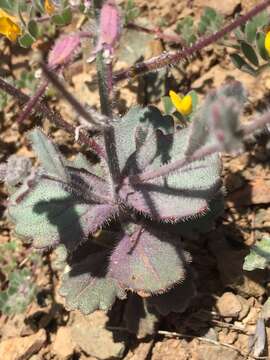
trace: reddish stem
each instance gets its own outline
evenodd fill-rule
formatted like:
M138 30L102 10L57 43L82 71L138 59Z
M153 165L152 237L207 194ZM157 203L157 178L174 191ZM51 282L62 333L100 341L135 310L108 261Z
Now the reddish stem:
M159 29L150 29L140 25L138 25L134 23L128 23L126 26L127 28L136 30L155 35L157 37L160 39L178 44L183 44L183 41L180 36L179 36L175 34L167 34L163 32L158 28Z
M220 146L215 144L216 145L202 147L193 153L195 154L183 158L162 166L159 169L147 171L141 174L137 174L129 177L130 183L134 184L141 183L161 177L167 176L169 174L176 171L193 162L220 151Z

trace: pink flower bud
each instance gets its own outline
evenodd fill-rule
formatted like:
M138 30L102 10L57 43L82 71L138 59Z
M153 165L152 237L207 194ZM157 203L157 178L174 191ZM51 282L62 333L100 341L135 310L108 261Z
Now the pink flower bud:
M115 0L107 0L102 7L100 12L99 37L97 45L95 51L95 53L102 50L109 50L110 54L113 54L116 44L120 37L120 28L121 30L120 21L120 15L118 7L116 5Z
M70 60L71 61L74 54L80 44L80 35L78 34L74 34L70 35L64 36L57 40L54 46L49 54L48 61L48 65L51 67L67 64Z

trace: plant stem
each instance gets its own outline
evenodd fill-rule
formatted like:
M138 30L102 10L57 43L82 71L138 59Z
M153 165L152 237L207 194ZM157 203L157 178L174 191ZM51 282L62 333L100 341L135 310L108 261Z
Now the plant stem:
M115 73L113 77L113 82L115 83L122 80L129 79L136 77L148 72L153 71L160 69L169 65L174 65L187 58L211 44L216 42L222 38L227 34L234 30L238 27L244 24L252 18L267 8L270 4L270 0L264 0L258 5L253 8L246 14L236 19L232 22L214 34L200 40L192 46L188 48L175 52L167 52L146 61L138 63L124 70Z
M160 28L155 29L147 28L143 26L133 23L127 23L126 28L135 30L155 35L158 38L165 41L172 42L176 44L178 44L183 45L183 41L181 37L179 35L175 34L167 34L161 31Z
M52 122L61 128L70 133L74 136L76 128L72 125L65 121L59 113L55 111L53 111L42 102L38 101L36 105L36 111L41 112L45 116ZM18 99L20 103L24 104L29 101L30 97L26 95L22 92L0 78L0 89L1 89L10 95ZM102 158L105 158L106 156L102 147L92 139L85 135L84 133L80 132L78 141L82 144L86 145L92 149L96 154Z
M244 134L242 135L247 136L254 133L258 129L263 127L270 123L270 112L268 111L260 117L252 121L251 122L241 126L240 131Z
M92 114L93 112L91 113L87 111L73 95L69 92L58 78L56 74L52 72L46 64L41 63L40 65L45 75L50 81L59 91L63 96L72 106L78 114L88 122L90 128L91 125L94 129L98 130L102 130L106 125L107 120L108 118L104 116L104 119L102 123L99 120L101 119L95 118Z
M107 64L104 59L103 51L99 51L96 56L96 64L98 80L100 101L101 109L102 114L112 119L113 116L110 98L111 82L111 64ZM105 150L109 169L109 173L113 195L115 200L117 199L116 189L120 176L119 164L116 151L115 137L114 130L113 126L109 126L105 128L103 134L104 138ZM99 22L98 13L99 9L102 7L103 1L101 0L94 0L94 8L96 20L97 24Z
M46 80L44 80L39 87L35 92L34 94L27 103L25 108L21 113L17 121L19 123L23 122L35 107L35 106L38 101L44 94L48 85L48 81Z

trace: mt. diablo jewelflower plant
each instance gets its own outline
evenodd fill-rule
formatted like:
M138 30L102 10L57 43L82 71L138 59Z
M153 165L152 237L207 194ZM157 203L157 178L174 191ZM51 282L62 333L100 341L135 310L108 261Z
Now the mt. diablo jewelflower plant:
M0 166L1 178L5 183L9 192L8 213L15 226L15 231L19 236L32 242L33 247L42 250L55 249L67 266L63 276L60 292L66 299L67 309L78 309L87 314L97 309L108 311L117 299L127 299L125 318L128 325L134 323L129 316L138 316L137 307L143 307L147 316L155 317L185 310L195 291L191 266L191 256L184 248L181 235L208 230L222 211L223 188L221 178L221 165L220 152L236 153L243 149L243 140L257 128L265 126L270 120L269 112L245 126L239 121L248 95L240 82L233 81L210 93L198 109L194 109L192 97L189 93L181 99L173 90L169 93L172 103L181 114L190 117L189 127L176 127L172 116L162 114L155 106L133 107L121 119L114 113L111 104L112 62L108 62L107 50L113 57L120 34L120 11L113 0L104 1L95 0L93 4L99 30L96 42L96 60L101 109L101 115L90 108L84 108L72 94L68 92L57 76L57 71L71 62L75 51L80 45L80 36L69 34L59 39L49 55L48 65L41 64L46 84L50 81L70 103L79 116L84 119L89 126L78 134L78 141L91 148L100 160L95 164L91 163L83 154L78 154L73 161L67 160L50 138L40 128L35 128L29 133L28 138L39 161L38 167L31 167L28 161L8 161ZM30 98L0 78L0 88L19 99L30 112L34 107L57 125L75 135L76 129L37 97ZM220 38L267 7L270 2L264 2L249 13L218 33ZM148 70L146 64L151 64L151 69L160 67L160 56L146 63L139 63L138 69ZM162 54L167 63L171 54ZM212 35L212 41L216 41L217 35ZM212 42L204 39L206 45ZM203 47L199 42L197 50ZM44 87L40 86L39 95Z

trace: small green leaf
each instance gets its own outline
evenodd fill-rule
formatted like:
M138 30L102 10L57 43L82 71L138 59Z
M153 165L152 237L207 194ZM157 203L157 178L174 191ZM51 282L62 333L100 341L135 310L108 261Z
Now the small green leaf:
M256 269L265 269L270 263L270 238L264 238L260 241L255 243L257 244L253 246L252 247L250 253L250 254L245 257L244 266L243 264L243 269L247 271L252 271Z
M164 96L163 98L162 96L162 101L165 115L171 115L174 111L174 107L171 100L169 96Z
M200 34L204 34L207 30L209 25L209 23L206 18L204 18L202 17L198 25L198 31Z
M257 27L257 28L261 28L264 27L264 26L269 24L269 15L267 11L264 11L262 12L253 18L253 23L254 21Z
M36 21L34 20L30 20L28 24L28 30L31 35L36 39L38 37L39 33L38 25Z
M35 42L35 38L32 37L29 33L25 33L25 34L21 36L18 40L21 47L26 48L32 47L30 46Z
M41 0L34 0L32 1L34 8L35 6L36 10L42 14L44 14L44 10L43 1Z
M70 23L72 19L72 13L70 7L68 7L64 9L61 14L54 15L52 18L53 22L57 25L62 26L64 26Z
M258 57L257 57L256 53L251 45L244 41L242 41L241 44L241 49L243 53L247 60L253 64L254 66L258 67L259 65Z
M260 55L264 60L269 61L270 59L269 55L266 49L265 48L265 34L262 32L258 32L256 38L256 43L258 51Z
M235 53L236 54L231 54L230 57L234 65L240 70L248 73L253 76L256 76L256 70L250 65L239 55Z
M12 12L16 10L16 1L12 0L0 0L0 9L2 9L7 10Z
M257 24L255 22L251 21L249 22L248 22L245 28L245 37L248 43L251 44L253 43L256 37L257 28Z
M212 21L217 17L217 13L216 12L213 8L209 7L206 7L204 11L204 15L202 16L204 16L210 20L211 21Z
M237 28L234 32L235 35L238 40L241 41L244 39L244 35L243 31L239 28Z
M198 103L198 95L196 91L193 90L191 91L186 95L190 95L192 98L192 113L196 110Z

